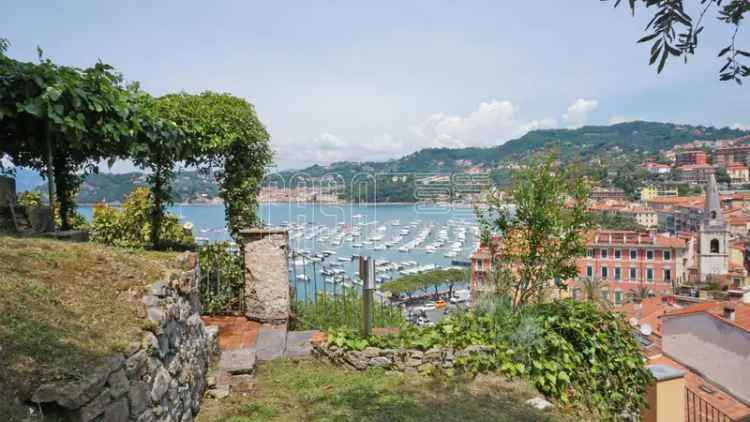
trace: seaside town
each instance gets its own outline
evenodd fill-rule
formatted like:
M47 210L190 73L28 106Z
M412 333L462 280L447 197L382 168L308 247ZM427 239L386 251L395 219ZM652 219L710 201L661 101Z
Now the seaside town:
M750 390L747 383L747 353L750 349L750 240L750 191L730 187L749 183L750 136L731 140L698 141L676 146L663 154L671 163L644 162L640 166L652 174L665 175L678 174L673 183L649 185L643 188L637 201L627 201L621 188L593 188L588 208L594 213L626 216L643 228L638 230L597 229L586 235L585 254L577 260L578 279L568 280L564 294L579 300L588 300L592 295L608 302L638 333L643 354L651 364L665 364L685 372L688 405L696 399L721 416L710 420L743 420L750 415ZM489 244L482 244L471 258L473 291L492 288L486 281L492 258ZM699 188L704 192L698 195L679 196L675 182ZM731 180L721 188L717 182L716 173L724 170ZM495 237L493 251L505 247L502 237Z
M0 422L750 422L750 120L745 83L750 79L749 0L607 0L583 2L252 2L154 2L137 7L109 1L41 1L0 4L0 292Z

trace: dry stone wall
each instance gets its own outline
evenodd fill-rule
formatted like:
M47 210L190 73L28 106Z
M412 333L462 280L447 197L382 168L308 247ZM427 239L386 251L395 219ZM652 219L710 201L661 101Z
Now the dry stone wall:
M329 343L313 344L313 355L323 362L356 370L365 370L371 368L379 368L406 373L419 373L432 372L438 370L454 370L457 366L457 361L461 358L476 354L491 354L490 348L482 345L469 346L458 350L449 347L441 348L435 348L425 351L410 349L391 349L368 347L360 351L352 350L346 350Z
M124 353L112 356L99 368L80 381L75 382L43 384L33 395L32 401L39 404L46 412L73 421L153 422L157 421L190 422L198 412L207 383L207 375L211 361L218 352L216 327L206 327L200 317L201 306L198 294L198 277L197 254L187 253L180 256L178 271L172 275L169 281L160 281L150 286L148 294L140 298L144 315L152 324L150 331L145 332L141 341L132 343Z

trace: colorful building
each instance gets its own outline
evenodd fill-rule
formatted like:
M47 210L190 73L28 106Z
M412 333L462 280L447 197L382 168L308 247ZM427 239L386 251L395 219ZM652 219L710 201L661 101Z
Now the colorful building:
M598 230L591 234L587 243L586 257L577 260L578 274L580 278L598 279L608 282L601 295L616 304L622 304L628 291L646 285L655 293L665 293L671 291L674 283L685 278L685 260L687 248L685 240L668 235L649 232ZM582 287L574 280L568 285L572 295L576 297Z
M685 151L680 151L675 154L675 165L679 167L679 166L690 165L704 165L708 163L707 156L706 152L702 150L689 150Z

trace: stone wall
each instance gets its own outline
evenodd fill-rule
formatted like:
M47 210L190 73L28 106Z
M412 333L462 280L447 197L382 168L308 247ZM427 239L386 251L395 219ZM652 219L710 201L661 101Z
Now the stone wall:
M435 348L425 351L410 349L387 349L372 347L368 347L360 351L346 351L334 345L327 343L313 344L313 355L322 362L357 370L364 370L370 368L378 368L407 373L418 373L431 372L437 370L453 370L456 366L457 359L475 354L487 354L491 350L486 346L469 346L464 349L456 350L452 348Z
M168 282L162 281L152 284L145 296L138 298L143 316L152 322L152 328L144 333L142 340L131 344L124 353L112 356L103 365L78 382L44 384L34 393L32 401L39 404L46 413L74 421L141 422L161 421L184 422L191 421L198 412L207 383L207 373L211 362L217 352L217 327L205 327L200 317L200 303L198 293L198 277L197 254L185 253L178 259L178 271L172 274Z

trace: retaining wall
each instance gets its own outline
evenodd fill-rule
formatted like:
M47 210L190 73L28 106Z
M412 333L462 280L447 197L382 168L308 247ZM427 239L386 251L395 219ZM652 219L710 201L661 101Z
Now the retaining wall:
M212 359L217 353L217 328L206 327L200 317L201 307L198 294L198 269L197 254L185 253L178 259L178 271L172 274L169 281L161 281L150 285L148 294L138 299L142 315L153 323L149 331L145 331L142 339L131 344L124 353L110 356L103 365L80 381L44 384L37 389L32 398L46 413L58 416L65 420L85 422L93 421L122 422L150 422L155 421L190 422L198 412L207 383L207 373Z

